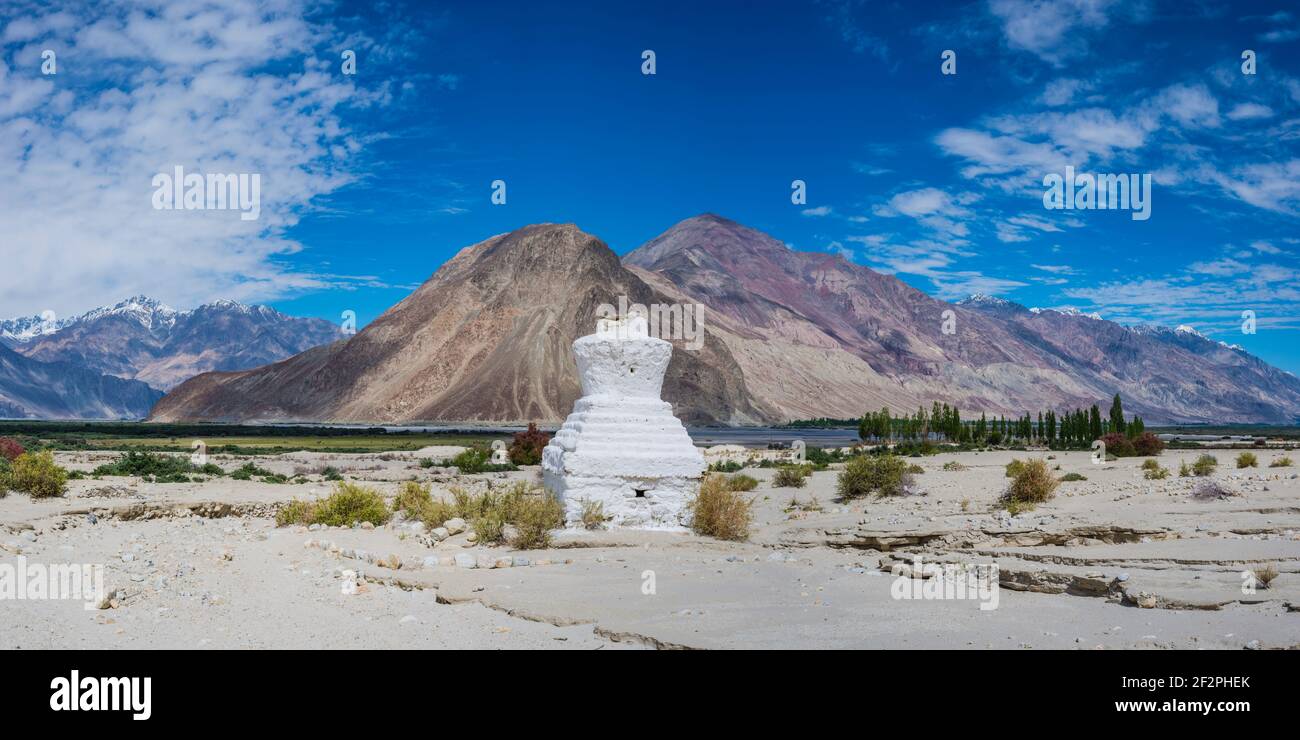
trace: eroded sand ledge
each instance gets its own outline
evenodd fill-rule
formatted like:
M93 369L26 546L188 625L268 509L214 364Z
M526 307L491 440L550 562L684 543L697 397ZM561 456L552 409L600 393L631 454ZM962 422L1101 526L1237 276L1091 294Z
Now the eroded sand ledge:
M76 602L1 602L0 647L11 648L212 647L522 647L1161 648L1300 647L1300 521L1300 484L1294 468L1231 470L1231 455L1218 451L1221 467L1214 477L1242 495L1209 503L1188 495L1195 479L1144 480L1134 458L1094 467L1087 453L1054 453L1060 472L1081 472L1088 480L1061 484L1056 499L1027 514L1009 518L992 508L1005 483L1003 464L1027 453L985 452L920 457L922 496L841 504L834 500L835 470L817 472L805 489L771 488L771 470L747 470L758 479L755 534L748 544L725 543L670 532L565 532L552 550L523 552L469 545L461 533L430 547L402 522L371 530L276 528L272 513L289 499L325 495L332 485L313 474L305 486L216 479L201 484L149 484L133 478L71 481L66 499L34 501L14 492L0 500L0 561L105 563L109 588L123 593L116 608L87 612ZM536 470L462 477L416 463L429 451L376 455L291 454L257 459L258 465L282 473L325 463L390 495L411 476L432 482L436 495L457 482L473 486L535 477ZM1002 587L998 609L981 612L974 601L895 601L887 568L918 554L931 561L999 562ZM1273 562L1281 573L1270 590L1243 595L1241 570ZM59 453L59 463L83 471L117 456L112 453ZM358 595L341 594L339 571L360 570L368 582ZM1173 470L1196 453L1170 450L1159 461ZM229 469L240 463L218 456L213 460ZM942 471L954 459L970 469ZM456 556L483 567L454 566ZM642 592L650 571L655 594ZM1279 453L1261 453L1262 467Z

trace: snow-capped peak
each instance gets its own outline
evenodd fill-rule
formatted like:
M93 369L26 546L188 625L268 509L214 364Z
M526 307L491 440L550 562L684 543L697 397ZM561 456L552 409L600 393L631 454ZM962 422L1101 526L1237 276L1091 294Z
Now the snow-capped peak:
M1077 316L1100 321L1103 317L1097 312L1093 312L1085 313L1076 308L1071 307L1057 308L1047 308L1035 307L1028 310L1035 314L1040 314L1046 312L1052 312L1068 316Z
M41 315L0 320L0 337L22 343L60 331L76 324L95 321L114 316L127 318L135 321L147 329L170 329L179 320L186 318L203 309L212 309L273 318L281 315L267 306L252 306L229 300L218 300L189 311L177 311L161 301L142 295L136 295L110 306L103 306L74 317L60 319L50 310Z
M956 302L959 305L983 305L1004 306L1011 305L1011 301L997 297L981 293L975 293Z
M1175 333L1186 334L1190 334L1198 337L1205 338L1204 335L1189 325L1181 324L1174 329Z

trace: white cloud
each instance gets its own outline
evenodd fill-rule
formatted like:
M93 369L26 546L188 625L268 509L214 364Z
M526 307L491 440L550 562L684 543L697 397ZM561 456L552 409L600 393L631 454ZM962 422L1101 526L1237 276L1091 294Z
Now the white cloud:
M804 209L800 212L803 216L814 217L820 217L828 215L832 212L832 208L829 206L819 206L817 207Z
M1273 115L1273 110L1267 106L1249 102L1236 105L1225 115L1231 120L1250 120L1268 118Z
M181 307L213 299L264 300L296 291L349 283L349 278L295 271L278 258L303 248L286 233L319 198L353 182L361 142L344 124L343 109L383 103L386 90L366 91L339 73L337 51L316 53L335 33L306 19L308 4L291 0L213 4L196 0L180 0L146 10L119 4L86 4L54 14L10 21L2 34L16 69L0 64L0 170L9 174L0 180L0 225L7 269L0 273L0 316L50 309L64 315L144 292ZM152 176L179 166L200 173L259 173L262 181L260 219L244 222L235 211L154 211ZM59 75L46 78L35 75L43 42L59 48ZM15 49L12 43L38 41Z
M1087 50L1086 33L1103 29L1110 23L1112 10L1121 5L1115 0L1057 0L1050 2L1042 0L989 0L988 9L1001 24L1005 41L1010 48L1030 52L1051 63L1061 65L1065 59L1082 53Z

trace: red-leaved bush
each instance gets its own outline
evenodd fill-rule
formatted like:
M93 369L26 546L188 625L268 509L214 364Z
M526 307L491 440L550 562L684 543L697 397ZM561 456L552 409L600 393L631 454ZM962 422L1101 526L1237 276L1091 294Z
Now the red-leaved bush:
M1100 438L1105 446L1106 453L1119 457L1125 457L1134 456L1136 453L1134 445L1132 441L1124 435L1119 433L1109 433Z
M1133 445L1138 456L1152 456L1159 455L1163 450L1165 446L1164 442L1157 437L1154 433L1149 432L1145 432L1133 439Z
M11 438L5 437L0 437L0 456L11 462L24 453L25 449L21 444Z
M530 423L527 431L515 433L508 449L509 460L516 465L532 465L541 463L543 448L549 443L550 435L537 429L536 423Z

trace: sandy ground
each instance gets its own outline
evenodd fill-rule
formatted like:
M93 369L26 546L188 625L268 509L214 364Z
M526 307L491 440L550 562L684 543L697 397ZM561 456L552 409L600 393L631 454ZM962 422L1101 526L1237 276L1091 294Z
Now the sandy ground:
M1057 474L1081 472L1088 480L1062 483L1054 500L1013 518L993 505L1006 484L1003 467L1009 460L1047 453L959 453L912 459L926 470L916 477L923 495L842 503L835 500L836 470L818 472L803 489L771 488L771 470L746 470L758 479L754 534L747 543L718 542L679 532L564 531L548 552L513 552L505 547L475 547L460 534L429 547L406 522L373 529L274 527L273 511L289 499L325 496L332 486L315 474L307 485L216 480L191 484L150 484L131 478L71 481L67 498L37 501L13 493L0 500L0 563L103 563L114 605L87 611L79 601L0 600L0 648L204 647L209 648L832 648L1300 648L1300 483L1295 468L1266 468L1279 453L1260 453L1260 469L1231 470L1232 454L1219 450L1220 470L1212 477L1240 495L1207 503L1189 495L1198 479L1177 478L1178 465L1197 453L1169 451L1158 459L1175 477L1147 482L1133 458L1094 466L1088 453L1052 453ZM440 468L419 468L419 457L442 459L455 450L377 455L298 453L256 460L262 467L288 474L332 466L389 494L411 477L432 482L436 495L457 482L480 486L536 477L536 470L462 477ZM996 608L981 610L977 599L896 599L892 567L920 555L926 562L997 563L1000 583ZM1281 572L1268 589L1243 590L1243 572L1268 562ZM110 453L65 453L59 463L83 471L117 457ZM343 570L359 571L364 582L358 594L343 594ZM243 461L217 456L212 459L230 470ZM955 460L968 469L944 471Z

